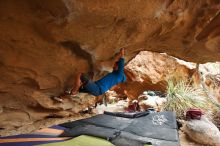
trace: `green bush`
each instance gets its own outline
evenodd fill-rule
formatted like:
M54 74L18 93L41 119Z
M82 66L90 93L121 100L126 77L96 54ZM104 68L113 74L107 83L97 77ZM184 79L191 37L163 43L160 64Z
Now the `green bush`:
M172 80L168 80L167 90L167 94L166 96L167 102L163 105L162 110L175 112L178 118L182 118L183 117L185 112L190 108L198 108L204 111L208 110L207 102L206 98L207 99L204 95L204 93L202 89L192 87L190 84L183 81L180 81L175 84Z

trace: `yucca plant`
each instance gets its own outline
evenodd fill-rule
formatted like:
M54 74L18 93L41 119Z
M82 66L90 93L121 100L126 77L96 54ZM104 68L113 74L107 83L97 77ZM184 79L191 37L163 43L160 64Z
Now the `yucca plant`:
M175 112L178 118L182 118L184 114L184 112L188 110L190 108L198 108L204 111L208 110L206 98L207 97L203 96L203 92L201 89L192 87L190 84L183 81L180 81L175 84L172 80L168 80L167 90L167 94L166 96L167 102L163 105L162 110Z

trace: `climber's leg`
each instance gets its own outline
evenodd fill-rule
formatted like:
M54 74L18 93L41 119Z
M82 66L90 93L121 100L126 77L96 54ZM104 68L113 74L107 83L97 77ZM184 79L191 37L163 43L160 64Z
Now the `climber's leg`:
M96 83L91 80L90 79L87 83L87 84L82 85L79 90L81 92L83 92L91 94L95 96L98 96L102 94L100 88Z
M75 81L73 87L69 93L69 91L65 91L65 92L58 96L55 96L51 97L52 99L58 101L58 102L62 102L64 100L62 98L68 94L75 95L76 95L80 87L82 86L83 82L81 81L81 77L82 73L77 73L75 77Z
M75 83L74 81L73 89L71 91L71 95L73 95L77 94L77 93L79 89L82 85L83 83L82 79L81 79L83 74L82 73L78 73L75 78Z

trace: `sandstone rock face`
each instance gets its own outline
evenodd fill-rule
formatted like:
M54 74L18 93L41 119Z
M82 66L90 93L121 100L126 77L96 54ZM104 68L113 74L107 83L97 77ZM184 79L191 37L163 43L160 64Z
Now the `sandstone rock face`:
M209 74L210 75L206 75L205 82L206 87L213 98L220 103L220 74L215 75Z
M178 80L188 80L190 76L190 68L177 62L178 61L174 58L165 54L155 53L146 51L142 51L133 59L126 65L125 70L127 73L128 71L128 76L130 75L132 76L130 78L134 81L142 82L146 81L151 82L154 84L158 83L158 82L167 80L172 77L177 79Z
M204 88L206 88L212 98L213 98L217 101L220 102L220 63L218 62L214 62L216 63L211 63L201 64L199 67L200 72L202 73L202 77L204 84Z
M195 65L189 63L187 64L190 64L192 69L189 68L189 65L188 66L181 64L174 58L165 54L155 53L147 51L141 51L138 55L131 60L125 67L125 72L127 76L128 80L126 84L120 86L126 90L125 92L130 99L135 99L146 90L159 90L163 91L166 89L167 81L168 79L183 80L187 81L192 78L192 77L195 72Z
M188 136L192 139L197 142L205 145L216 146L220 146L220 133L218 128L211 122L207 119L203 117L202 116L201 120L192 120L188 121L186 125L186 129L185 129Z
M1 0L0 3L0 109L1 128L14 128L29 124L48 116L57 112L56 106L51 103L49 97L53 95L58 95L73 83L72 78L77 71L84 72L91 70L95 70L97 74L112 67L112 56L122 47L126 47L126 57L129 61L139 50L147 50L160 52L164 52L189 61L202 62L220 60L219 53L219 13L219 0L202 1L187 1L183 0L177 1L168 0L130 1L106 0L108 1L70 0ZM68 106L59 106L59 111L63 111Z
M205 79L206 74L207 75L210 74L215 75L220 74L220 62L207 62L209 63L201 64L199 66L199 70L202 74Z

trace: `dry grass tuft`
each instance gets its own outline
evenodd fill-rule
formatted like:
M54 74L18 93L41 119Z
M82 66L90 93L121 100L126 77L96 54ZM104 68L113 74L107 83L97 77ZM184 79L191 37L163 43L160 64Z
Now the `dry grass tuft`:
M168 80L167 93L167 97L166 95L167 101L164 105L163 104L162 110L175 112L178 118L182 118L183 117L185 112L190 108L198 108L202 110L202 111L206 111L209 110L209 107L207 103L207 98L204 94L204 92L203 90L199 88L195 88L188 83L184 82L185 81L180 81L175 84L174 83L172 80Z

